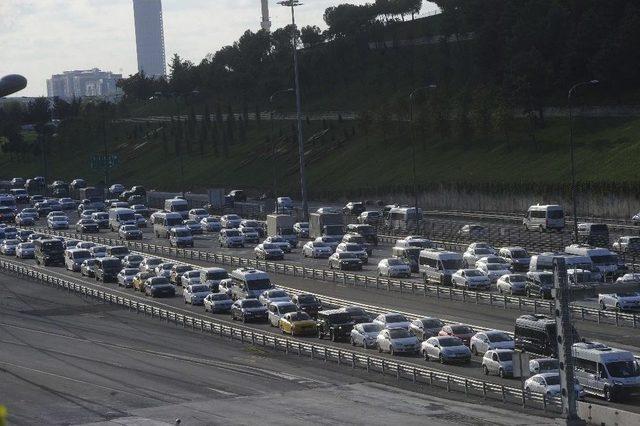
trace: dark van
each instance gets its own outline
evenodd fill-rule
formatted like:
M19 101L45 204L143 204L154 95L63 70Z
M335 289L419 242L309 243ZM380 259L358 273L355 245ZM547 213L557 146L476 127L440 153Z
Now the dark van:
M535 314L527 314L519 317L516 320L514 336L515 344L515 348L521 350L537 355L546 356L557 357L557 331L555 319L543 315ZM573 341L577 342L581 340L574 328L573 333Z
M65 262L64 259L64 246L62 241L55 239L39 239L34 241L35 249L35 257L37 265L50 266L63 266Z
M578 236L579 240L578 243L587 244L591 246L607 248L609 245L609 232L607 224L599 223L578 223Z
M115 282L117 279L117 275L122 268L122 264L121 260L115 257L106 257L97 259L94 267L96 281L111 282Z

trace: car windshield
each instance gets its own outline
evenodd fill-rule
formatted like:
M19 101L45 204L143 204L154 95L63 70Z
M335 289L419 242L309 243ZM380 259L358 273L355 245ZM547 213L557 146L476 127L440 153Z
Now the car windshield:
M390 331L389 329L389 334L390 338L395 339L403 338L407 338L412 336L407 330L403 329L391 329Z
M298 224L301 229L308 229L309 227L309 223L305 222L303 222Z
M269 298L284 298L289 296L283 291L274 291L269 293Z
M507 334L505 333L488 333L487 336L490 342L501 342L514 340Z
M127 256L126 260L132 262L141 262L143 259L143 257L139 255L129 255L131 256Z
M240 236L240 235L239 231L233 230L227 230L226 232L226 236L229 237L235 237Z
M313 295L299 295L297 299L299 303L315 303L317 302L317 298Z
M313 242L312 245L313 247L318 248L328 247L328 245L326 243L322 242Z
M408 320L403 315L395 314L393 315L387 315L386 318L386 322L389 323L407 322Z
M493 252L487 248L479 247L480 248L476 248L474 251L476 255L493 254Z
M348 313L344 312L346 313L339 313L331 314L329 317L330 321L337 324L343 323L347 323L351 322L351 317Z
M346 246L346 250L352 252L358 252L363 250L361 246L357 244L350 244Z
M227 216L227 220L238 220L242 219L237 215L232 214L228 215Z
M466 276L469 277L484 276L484 275L481 271L477 270L467 270L466 272Z
M468 326L464 325L453 325L455 326L451 326L451 329L454 334L469 334L473 333L473 329Z
M212 294L211 296L211 300L218 301L223 301L230 300L230 297L225 293L219 293L217 294Z
M383 327L377 324L366 324L362 326L363 331L366 333L376 333L380 332L383 328Z
M100 246L96 247L92 247L92 251L95 253L102 253L106 252L106 247Z
M63 249L63 245L61 241L47 241L49 242L45 242L42 244L42 248L47 251L62 251Z
M549 359L551 360L546 360L538 361L539 371L541 372L545 371L558 370L559 368L559 364L558 360L553 360Z
M526 277L523 275L511 275L510 278L510 282L514 283L515 282L526 282Z
M527 252L524 250L512 250L511 253L512 258L517 259L525 258L529 257Z
M309 320L312 318L305 312L295 312L297 313L292 313L289 318L290 318L291 321L302 321Z
M422 323L424 328L430 329L435 328L439 328L444 326L444 324L441 320L437 319L422 319L421 321Z
M265 279L258 279L247 281L247 288L250 290L266 290L270 288L271 288L271 283L269 279L267 278L263 278Z
M172 269L174 265L170 263L166 263L159 266L164 270L170 270Z
M558 375L553 375L546 377L545 380L548 386L559 385L560 383L560 376Z
M196 293L205 292L209 292L210 290L208 286L206 285L195 285L191 287L192 291L192 292Z
M283 305L278 308L280 313L280 314L284 314L292 312L296 312L298 309L296 305L292 304L286 304L284 305Z
M32 249L34 248L34 244L30 243L23 243L19 245L23 249Z
M219 271L215 272L207 272L206 275L206 279L211 280L220 280L225 279L229 277L227 272L225 271Z
M342 259L354 259L356 258L355 254L348 252L341 252L343 253L338 253L339 258Z
M553 278L553 274L542 274L538 275L539 282L544 286L553 286L554 284Z
M138 269L134 268L125 268L123 271L124 275L130 276L131 275L136 275L139 271Z
M198 271L192 270L194 271L188 271L184 274L189 278L195 278L200 276L200 272Z
M180 237L187 237L191 236L191 232L187 229L179 229L175 231L175 236Z
M116 259L108 259L102 261L102 267L106 269L119 269L121 268L121 264L120 260Z
M264 306L257 300L253 299L244 300L242 306L246 308L255 308Z
M395 258L392 258L388 259L388 265L391 266L405 265L405 263L399 259Z
M449 337L439 338L439 342L442 347L450 347L463 345L459 338Z
M637 362L629 360L630 361L619 361L607 363L606 367L611 377L620 378L632 377L636 377L640 376L640 369Z
M499 361L512 361L513 352L499 352L497 353Z
M460 259L446 259L440 261L443 267L443 269L448 270L455 270L460 269L461 266L462 268L462 260Z
M219 220L217 218L209 217L204 219L205 221L211 223L218 222Z
M263 245L263 249L268 250L272 250L279 249L279 247L277 245L268 243L264 243Z
M111 254L117 254L115 255L125 254L129 252L128 248L126 247L114 247L112 248L111 249Z
M353 307L345 307L344 309L349 315L354 316L365 316L367 315L364 309L363 309L359 307L355 307L351 306Z
M151 280L150 284L153 286L154 285L165 285L169 284L169 282L167 278L163 277L152 277Z
M595 256L591 256L591 259L594 264L599 265L606 265L617 264L618 261L617 256L613 255L597 255Z
M501 265L503 264L495 263L497 264L487 264L487 269L491 271L505 270L505 266Z

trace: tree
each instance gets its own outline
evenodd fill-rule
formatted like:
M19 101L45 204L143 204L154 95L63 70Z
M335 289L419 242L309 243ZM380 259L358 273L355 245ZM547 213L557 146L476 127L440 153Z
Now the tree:
M302 43L305 48L310 47L321 44L326 40L322 32L318 26L306 26L301 28L300 33L300 38Z
M194 66L190 61L183 61L176 53L173 57L169 66L170 72L169 89L175 94L184 95L182 96L189 95L195 89L194 74L193 70Z

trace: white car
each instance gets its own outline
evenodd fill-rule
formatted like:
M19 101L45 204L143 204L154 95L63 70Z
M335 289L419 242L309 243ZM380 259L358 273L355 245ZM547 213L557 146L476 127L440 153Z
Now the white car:
M284 290L275 288L277 289L272 289L264 291L259 297L259 301L265 306L271 303L280 302L291 302L291 298Z
M186 304L198 305L202 305L206 296L211 292L208 286L203 284L191 284L183 288L183 297Z
M128 288L132 287L133 281L136 274L140 272L138 268L123 268L117 275L117 282L119 287L123 287Z
M496 283L497 290L501 294L505 294L503 293L514 295L519 294L524 295L526 292L526 275L522 274L505 274L498 279Z
M220 221L221 225L221 227L229 229L237 228L240 224L242 220L242 219L239 215L235 214L229 214L221 217Z
M471 352L475 355L483 354L490 350L499 349L514 349L515 345L514 339L508 333L498 330L488 330L476 333L470 340L470 346Z
M80 241L76 246L75 248L81 249L85 249L89 250L97 245L97 244L92 242L86 241Z
M512 361L514 350L510 349L493 349L487 351L484 355L482 361L482 368L485 375L496 374L501 378L508 377L513 375L513 361Z
M53 230L60 229L68 229L69 227L69 220L67 216L65 215L61 215L57 216L53 216L48 218L47 221L47 227Z
M508 264L499 262L495 263L488 262L484 262L481 260L476 263L477 270L478 269L488 276L492 283L497 283L497 280L504 275L509 274L512 272Z
M619 284L640 284L640 273L628 273L616 279L616 283Z
M140 228L146 228L148 224L147 220L144 217L144 216L138 213L135 213L134 216L137 223L137 226Z
M189 287L187 286L199 284L201 283L200 277L201 275L201 270L191 270L183 273L180 277L180 285L184 288Z
M478 269L461 269L453 273L451 277L453 287L460 287L467 290L489 290L491 285L491 280L484 272Z
M226 312L230 311L233 301L229 295L225 293L210 293L204 298L204 303L205 311L214 313L221 312Z
M15 256L17 247L20 243L20 241L16 239L5 239L0 246L0 251L3 255L14 256Z
M525 394L530 395L534 392L544 394L548 397L553 397L560 396L561 392L560 378L559 373L548 372L550 373L543 373L537 374L531 377L524 382ZM584 397L585 392L581 386L576 383L575 385L576 396L580 399Z
M402 239L396 241L396 246L403 247L409 247L430 248L434 248L434 245L432 241L421 236L408 235Z
M154 269L159 265L163 263L162 259L157 258L147 257L140 263L139 268L141 272L154 272Z
M20 213L18 213L14 219L17 226L31 226L35 225L36 219L36 217L32 215Z
M173 268L174 264L169 262L163 262L161 263L155 267L154 271L157 277L164 277L168 279L170 278L172 268Z
M427 338L437 336L442 329L445 324L443 321L437 318L428 317L424 317L413 320L408 330L415 335L421 340L426 340Z
M284 259L284 253L282 249L276 244L263 243L257 245L254 249L256 259L271 260L280 260Z
M313 241L317 242L321 242L327 245L331 248L332 252L336 252L335 251L337 247L340 243L342 238L338 236L320 236L322 237L318 237Z
M477 261L484 257L495 254L495 250L485 247L478 246L473 248L467 248L463 255L463 260L466 266L470 268L474 267Z
M559 363L558 359L554 358L537 358L529 361L529 370L532 375L543 373L559 373Z
M209 216L207 211L205 209L201 208L197 208L189 210L188 215L188 219L194 220L199 222L203 219Z
M612 309L620 311L629 310L634 310L640 308L640 292L630 292L628 293L613 293L599 294L598 297L600 309L604 310L608 309Z
M221 224L219 219L215 217L209 216L202 219L201 218L200 224L201 224L204 231L209 232L216 232L220 231L221 227Z
M350 253L354 255L361 260L363 264L368 264L368 256L366 250L362 245L355 243L340 243L337 247L335 251L337 253Z
M361 323L355 325L351 331L350 336L350 342L352 346L361 346L366 349L376 347L377 343L377 336L383 329L382 325L375 323Z
M242 227L238 229L240 230L239 231L244 238L245 242L248 243L256 243L256 245L259 241L259 234L257 230L253 228L249 227Z
M467 224L462 227L458 232L459 236L465 237L476 240L481 239L487 239L489 235L489 229L479 224Z
M316 240L307 242L302 248L302 253L304 257L319 258L328 258L333 253L333 249L327 244L317 239Z
M453 336L435 336L424 341L421 346L421 353L426 361L433 360L437 360L444 364L447 362L455 362L466 363L470 362L471 356L471 352L461 339Z
M407 353L418 354L421 347L418 338L412 334L405 328L401 327L397 328L387 328L380 331L376 339L379 353L387 352L393 355L400 353Z
M270 236L266 238L263 242L264 243L268 243L277 245L283 252L287 253L291 253L292 247L291 249L291 244L281 236L275 235L277 236Z
M385 313L377 316L372 322L379 324L384 328L403 328L408 330L410 326L411 321L401 314L397 313Z
M17 258L26 259L30 259L34 258L35 252L35 246L33 243L27 242L23 242L25 243L20 243L16 248L16 253L15 253Z
M106 257L107 253L107 248L104 246L94 246L89 249L93 258L101 258Z
M191 234L201 234L204 232L201 224L200 221L199 221L192 219L188 219L183 221L182 225L190 230Z
M387 258L382 260L378 263L377 270L379 276L396 277L404 277L409 278L411 275L411 268L409 264L402 260L398 258Z

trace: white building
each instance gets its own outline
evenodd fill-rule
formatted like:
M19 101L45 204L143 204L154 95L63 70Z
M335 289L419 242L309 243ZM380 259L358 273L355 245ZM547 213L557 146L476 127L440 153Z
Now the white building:
M122 94L122 91L116 85L117 81L122 79L122 75L104 71L95 68L88 70L83 70L65 71L61 74L53 75L47 82L47 95L51 98L56 96L65 99L79 98L88 96L109 98Z
M154 77L162 77L166 75L166 65L163 26L162 9L161 0L133 0L137 55L138 69L139 72L143 71L147 76Z

